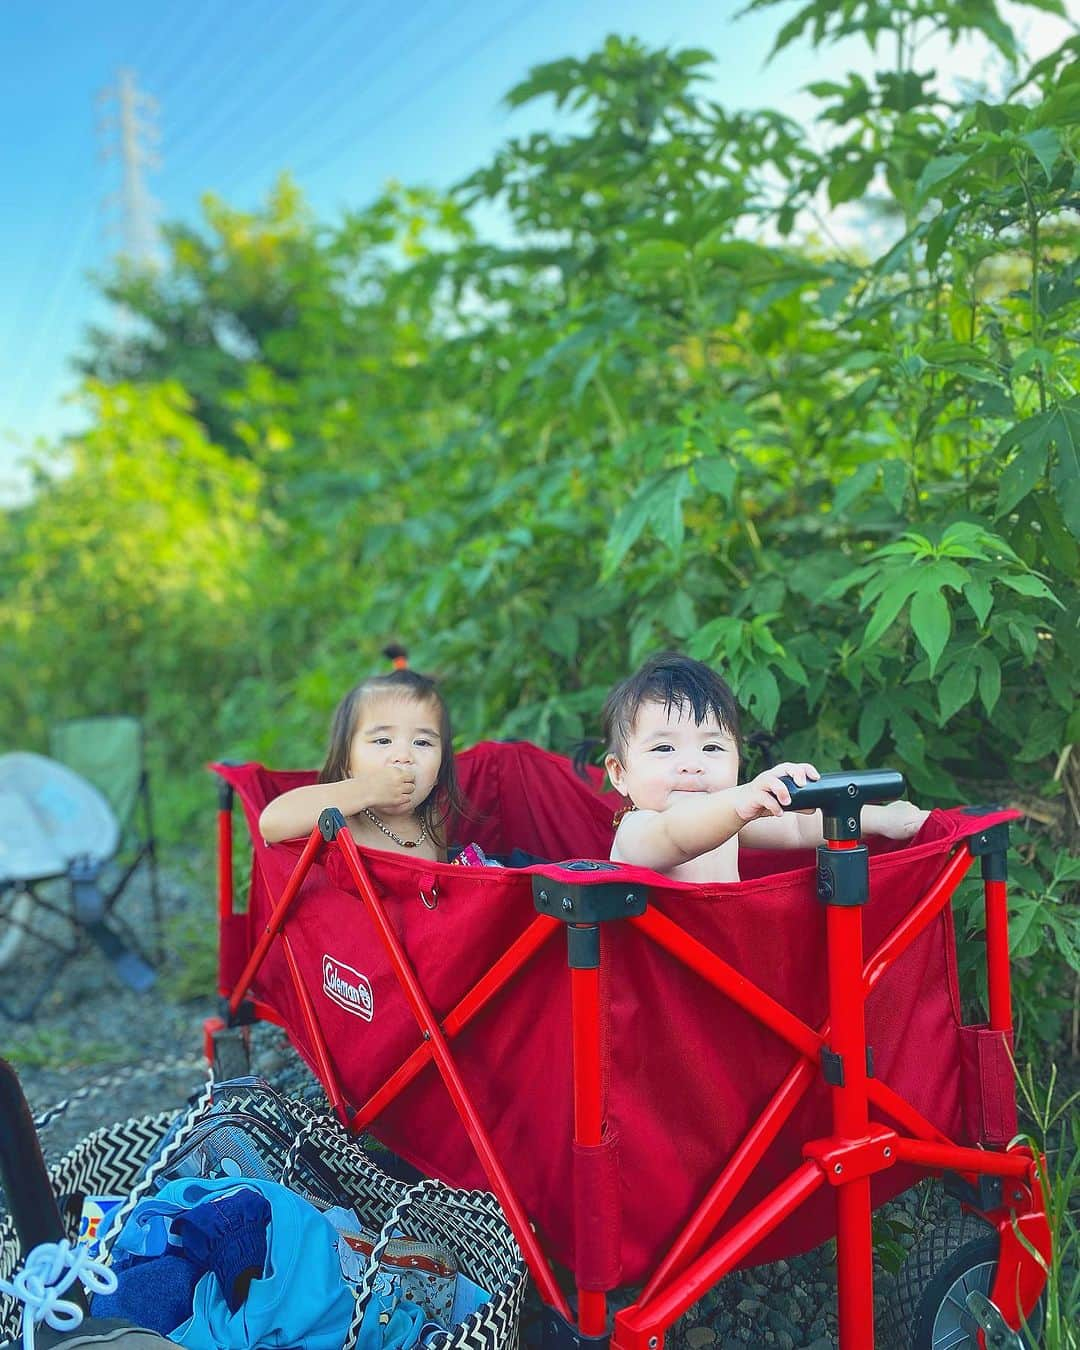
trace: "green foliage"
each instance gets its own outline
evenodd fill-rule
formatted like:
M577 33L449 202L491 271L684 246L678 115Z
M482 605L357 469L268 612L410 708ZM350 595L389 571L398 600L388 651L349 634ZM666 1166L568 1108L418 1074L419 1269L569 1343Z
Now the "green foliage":
M520 735L559 747L595 730L603 692L651 649L677 645L722 666L750 717L793 758L900 767L922 802L1016 801L1036 820L1013 891L1024 1035L1052 1041L1066 1028L1077 1001L1076 877L1066 852L1080 834L1080 596L1080 360L1077 356L1080 38L1029 66L993 0L813 0L785 24L775 44L862 35L881 56L881 70L814 83L821 111L815 135L773 111L728 112L700 91L707 52L656 50L613 36L593 55L538 66L507 95L516 108L546 99L574 114L568 127L513 138L450 195L397 187L333 225L314 221L286 178L262 210L245 214L209 199L203 228L172 228L161 272L116 274L105 289L135 320L122 337L91 333L84 357L92 430L70 444L68 473L43 480L34 503L0 518L0 613L14 656L0 675L0 729L9 744L43 743L49 718L122 707L146 717L175 834L186 828L206 757L243 754L287 766L316 763L331 707L390 637L406 641L417 666L444 675L462 741ZM916 61L931 32L986 38L1011 64L1009 94L957 99ZM890 240L876 249L825 242L817 226L832 211L839 222L887 223ZM470 212L501 213L504 243L478 238ZM962 915L964 936L978 938L976 911Z
M1024 1136L1035 1157L1041 1196L1049 1225L1053 1259L1046 1267L1045 1316L1040 1343L1048 1350L1080 1350L1080 1229L1076 1220L1080 1205L1080 1092L1075 1091L1060 1100L1057 1066L1052 1064L1047 1081L1038 1081L1029 1065L1019 1077L1020 1094L1030 1125ZM1030 1253L1037 1255L1029 1244L1025 1243Z

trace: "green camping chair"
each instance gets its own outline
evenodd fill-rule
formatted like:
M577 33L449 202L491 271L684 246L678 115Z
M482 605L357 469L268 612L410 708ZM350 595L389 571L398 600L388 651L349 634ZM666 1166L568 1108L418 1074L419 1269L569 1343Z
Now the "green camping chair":
M101 792L112 808L120 827L120 847L115 859L121 870L104 897L105 912L125 928L132 946L154 964L163 960L163 937L152 810L141 723L133 717L118 715L78 718L55 724L50 733L50 755L83 777ZM143 862L147 862L152 915L149 941L135 934L114 909L137 869Z

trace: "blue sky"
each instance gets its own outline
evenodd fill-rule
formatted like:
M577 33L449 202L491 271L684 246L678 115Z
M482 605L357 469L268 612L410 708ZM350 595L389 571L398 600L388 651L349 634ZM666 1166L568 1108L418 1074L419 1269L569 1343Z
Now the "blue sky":
M87 321L115 322L85 274L106 267L121 238L108 232L107 196L119 186L118 163L101 158L99 95L125 66L133 69L139 87L158 102L161 168L147 177L164 219L195 219L200 195L210 189L240 208L256 203L279 172L288 168L323 217L371 199L389 178L445 187L479 165L506 136L556 120L550 106L505 111L500 98L535 63L571 54L584 55L613 30L659 44L702 46L719 54L713 94L728 107L770 106L808 117L813 103L798 92L804 83L869 63L855 44L814 54L805 46L792 47L768 67L764 63L777 28L795 9L788 4L735 21L741 0L324 0L8 0L3 6L0 124L5 128L0 185L0 502L19 492L18 458L27 442L73 425L76 415L62 400L75 383L68 364ZM1005 7L1041 48L1062 35L1054 20ZM953 68L975 77L982 63L977 52L946 55Z

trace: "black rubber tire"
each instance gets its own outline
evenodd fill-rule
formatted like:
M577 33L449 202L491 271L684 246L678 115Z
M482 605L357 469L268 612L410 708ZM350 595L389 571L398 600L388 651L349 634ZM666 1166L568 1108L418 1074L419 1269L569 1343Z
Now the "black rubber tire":
M986 1222L969 1213L960 1213L932 1229L912 1248L889 1290L879 1319L875 1337L877 1350L932 1350L932 1334L935 1318L948 1290L964 1273L988 1262L996 1263L999 1249L998 1235ZM1032 1319L1032 1329L1037 1335L1042 1323L1042 1308L1040 1303ZM1026 1343L1034 1350L1038 1342L1029 1338Z

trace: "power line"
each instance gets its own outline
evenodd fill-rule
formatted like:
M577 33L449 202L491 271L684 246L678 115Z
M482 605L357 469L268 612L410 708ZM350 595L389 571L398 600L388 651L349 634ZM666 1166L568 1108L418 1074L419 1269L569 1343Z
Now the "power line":
M301 116L277 131L273 138L259 147L259 154L252 157L252 164L259 162L259 166L233 184L234 189L244 187L256 177L265 174L267 160L273 161L298 139L302 140L308 127L327 121L330 109L336 110L341 88L356 81L357 71L355 67L347 67L337 81L325 87L320 98L311 104ZM453 0L443 20L429 35L437 37L460 16ZM363 53L370 59L384 43L379 41ZM418 20L433 0L428 0L411 17ZM406 37L410 30L403 28L397 31L402 38ZM280 171L280 166L274 165L274 172Z
M358 139L369 134L419 94L431 91L464 62L481 51L515 24L523 15L536 9L535 0L525 0L485 33L479 40L462 48L450 59L438 65L407 91L387 105L375 116L332 144L317 161L302 162L296 169L297 174L311 175L326 167L347 148L353 146Z
M356 7L351 0L345 0L329 14L329 27L319 24L329 42L318 41L314 50L306 50L306 58L296 59L296 52L314 20L325 19L325 12L316 7L306 10L305 21L291 31L280 61L271 64L263 61L258 69L260 78L252 84L239 84L232 99L216 110L215 118L196 122L183 134L170 141L169 154L190 153L190 141L197 145L211 142L216 149L221 141L221 133L250 122L253 115L268 103L273 103L281 91L294 84L311 69L324 52L340 46L340 32L336 30L341 16Z

